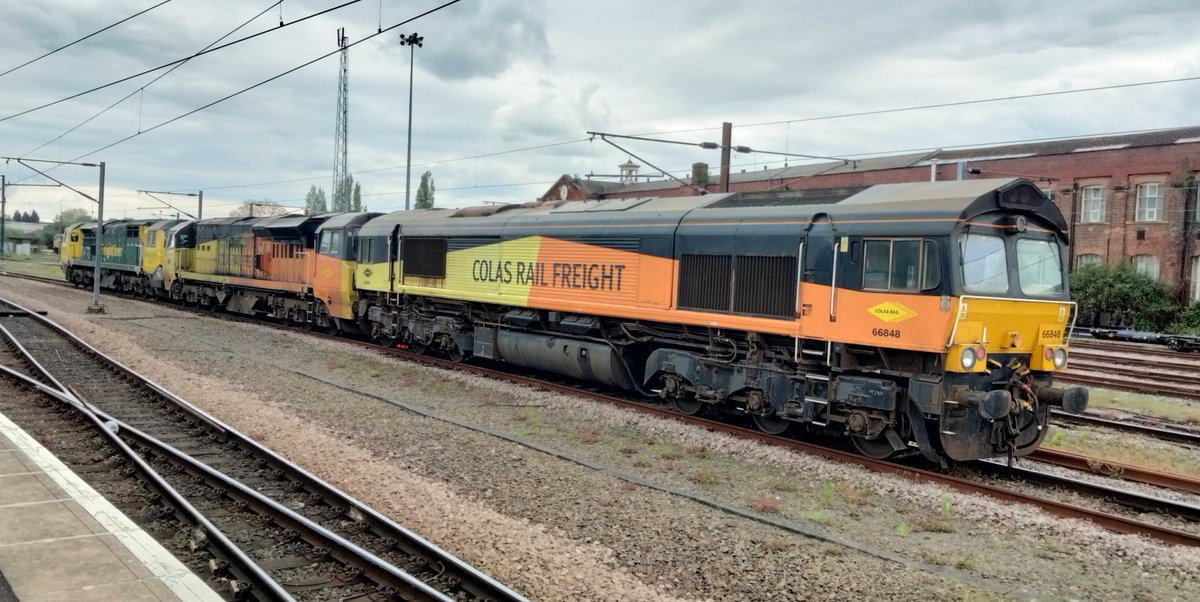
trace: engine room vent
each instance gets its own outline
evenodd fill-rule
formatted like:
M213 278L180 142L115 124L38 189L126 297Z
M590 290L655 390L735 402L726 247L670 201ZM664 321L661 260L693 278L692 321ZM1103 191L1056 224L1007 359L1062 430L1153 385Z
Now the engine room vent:
M795 318L796 309L797 267L796 258L779 256L738 256L736 262L736 280L734 288L734 313L786 318Z
M678 306L682 309L702 310L728 312L730 308L732 273L732 255L699 255L685 254L681 256L678 293Z
M681 257L678 296L680 309L727 312L749 315L790 319L795 317L797 275L797 261L795 257L781 256L757 256L693 255L685 254Z
M405 276L419 276L433 278L445 278L447 243L446 238L405 238L402 242L402 268Z

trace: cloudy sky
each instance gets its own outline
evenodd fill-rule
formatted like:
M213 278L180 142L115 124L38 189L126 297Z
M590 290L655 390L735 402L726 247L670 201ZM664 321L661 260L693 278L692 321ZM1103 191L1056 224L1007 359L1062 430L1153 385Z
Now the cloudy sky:
M417 31L426 41L414 54L413 192L420 172L433 172L439 207L537 198L560 174L612 174L629 156L584 132L647 134L690 142L719 141L721 121L734 123L734 144L765 150L844 156L1200 124L1200 80L868 116L816 119L848 113L1200 76L1200 4L1190 0L978 1L971 2L646 0L464 0L351 48L349 162L370 209L387 211L404 207L409 49L398 45L399 33ZM277 27L346 1L323 0L172 0L156 9L0 78L0 155L69 161L335 51L338 26L355 42L442 5L444 0L365 0L295 25ZM81 159L107 162L108 216L152 216L158 203L135 190L205 191L206 216L223 215L245 200L267 199L299 207L310 184L330 189L338 64L335 55L209 108ZM0 0L0 73L155 4L161 0ZM25 115L6 117L195 53L241 26L227 41L265 30L265 35L192 60L141 91L160 71ZM15 187L8 189L9 211L37 209L43 218L92 203L64 188ZM718 164L718 151L621 140L620 145L665 169L686 173L694 160ZM64 166L50 174L94 196L97 169ZM734 170L781 166L776 155L736 155ZM0 165L10 182L48 182L14 161ZM69 130L130 93L130 98L68 134Z

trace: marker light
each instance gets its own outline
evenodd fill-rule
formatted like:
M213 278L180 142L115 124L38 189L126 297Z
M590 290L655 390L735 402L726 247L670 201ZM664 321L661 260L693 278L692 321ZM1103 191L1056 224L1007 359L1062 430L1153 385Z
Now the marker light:
M1047 347L1044 352L1045 359L1048 361L1053 360L1054 356L1054 352L1053 348Z
M961 355L961 363L964 369L968 370L972 369L976 362L977 358L975 348L969 346L963 348Z
M985 348L981 344L976 350L977 361L982 362L986 361L987 356L987 352Z
M1067 360L1067 353L1066 349L1062 348L1058 348L1054 353L1053 361L1056 368L1060 368L1064 366Z

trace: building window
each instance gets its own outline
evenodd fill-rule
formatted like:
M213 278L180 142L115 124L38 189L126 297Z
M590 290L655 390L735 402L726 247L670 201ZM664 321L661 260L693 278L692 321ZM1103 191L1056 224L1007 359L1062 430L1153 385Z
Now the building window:
M1152 279L1157 280L1159 263L1157 257L1153 255L1138 255L1130 258L1135 271Z
M1163 209L1163 185L1158 183L1138 184L1135 221L1162 221L1164 216Z
M1104 222L1106 219L1106 209L1105 188L1101 186L1087 186L1082 189L1082 200L1081 221L1085 223L1091 223Z
M1200 256L1196 256L1192 258L1191 275L1191 294L1190 298L1193 303L1200 302Z
M1076 268L1088 265L1098 265L1103 263L1103 259L1101 255L1097 254L1081 254L1076 257Z
M1045 189L1041 189L1041 191L1048 200L1052 202L1055 200L1055 190L1052 188Z

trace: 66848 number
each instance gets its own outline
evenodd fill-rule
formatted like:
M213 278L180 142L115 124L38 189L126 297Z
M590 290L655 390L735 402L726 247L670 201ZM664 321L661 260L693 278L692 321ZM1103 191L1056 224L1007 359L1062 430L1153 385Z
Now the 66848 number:
M899 329L873 328L872 333L873 336L881 337L900 338L902 333Z

